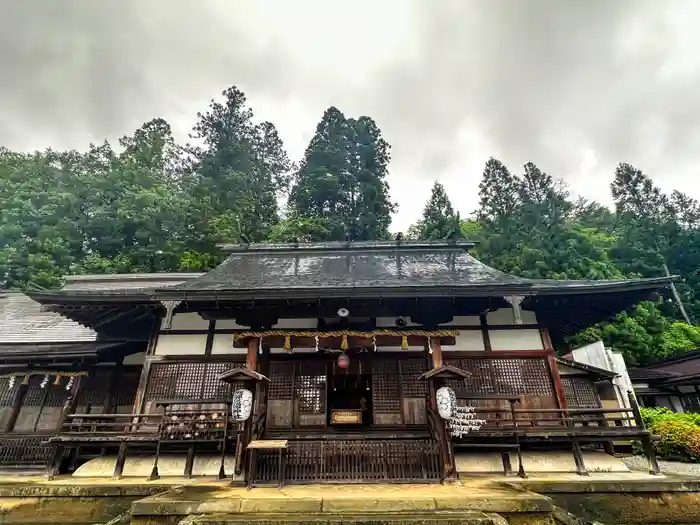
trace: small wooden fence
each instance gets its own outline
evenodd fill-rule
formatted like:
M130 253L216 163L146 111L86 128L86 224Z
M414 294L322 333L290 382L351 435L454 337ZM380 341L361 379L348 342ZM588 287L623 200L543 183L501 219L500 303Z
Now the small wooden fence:
M360 440L324 440L294 441L289 443L283 468L284 483L303 484L323 482L352 483L395 482L440 482L442 473L438 444L433 440L426 439ZM276 484L279 477L278 454L274 451L260 451L256 464L254 484Z

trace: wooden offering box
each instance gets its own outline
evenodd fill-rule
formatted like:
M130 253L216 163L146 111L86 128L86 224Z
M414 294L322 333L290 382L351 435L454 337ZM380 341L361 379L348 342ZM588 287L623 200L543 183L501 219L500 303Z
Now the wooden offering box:
M335 410L335 409L331 411L331 424L362 424L362 410L349 410L351 409Z

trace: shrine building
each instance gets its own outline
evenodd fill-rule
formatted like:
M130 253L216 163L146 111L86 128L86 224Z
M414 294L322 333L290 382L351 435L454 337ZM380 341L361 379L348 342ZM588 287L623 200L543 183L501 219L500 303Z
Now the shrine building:
M613 401L611 372L558 358L553 347L564 349L566 338L658 294L673 278L582 281L534 280L508 275L482 263L470 255L471 242L389 242L223 245L229 257L213 271L197 274L113 276L111 287L98 285L110 276L76 276L60 290L29 293L44 311L94 335L84 341L0 344L0 469L21 472L42 469L49 474L95 475L98 465L108 465L105 475L150 477L211 475L253 485L332 482L442 482L471 474L458 466L471 455L492 454L502 474L528 476L521 455L528 450L567 452L579 474L587 474L586 451L611 454L614 447L640 440L656 471L652 445L633 394L622 407Z

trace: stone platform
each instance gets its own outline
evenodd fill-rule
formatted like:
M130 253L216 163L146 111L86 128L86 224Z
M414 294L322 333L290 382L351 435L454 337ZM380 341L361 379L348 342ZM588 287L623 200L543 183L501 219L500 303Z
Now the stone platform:
M408 523L456 525L494 525L517 515L519 523L550 523L552 506L548 498L528 491L512 487L487 479L476 479L465 484L443 485L313 485L285 487L281 489L261 487L250 490L234 487L201 486L179 487L132 503L132 524L172 523L212 525L227 523L254 523L260 525L313 523L317 525L347 523Z
M653 476L640 472L617 473L608 471L584 477L573 474L540 474L525 480L501 476L463 477L460 483L449 485L390 485L386 484L286 486L281 489L264 487L247 490L213 478L192 478L165 477L152 483L136 477L120 479L60 477L52 481L39 477L0 478L0 524L115 524L120 520L136 525L222 525L226 524L287 525L311 524L316 525L517 525L554 524L554 517L565 516L564 509L576 516L610 525L633 524L700 524L700 480L667 476Z

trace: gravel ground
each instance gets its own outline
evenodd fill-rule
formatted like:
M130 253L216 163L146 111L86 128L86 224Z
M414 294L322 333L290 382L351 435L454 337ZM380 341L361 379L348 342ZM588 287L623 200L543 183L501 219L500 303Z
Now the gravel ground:
M700 463L685 463L670 461L658 460L659 466L662 472L668 474L673 474L687 476L700 477ZM646 458L642 456L628 456L621 459L630 470L637 470L648 471L648 462Z

